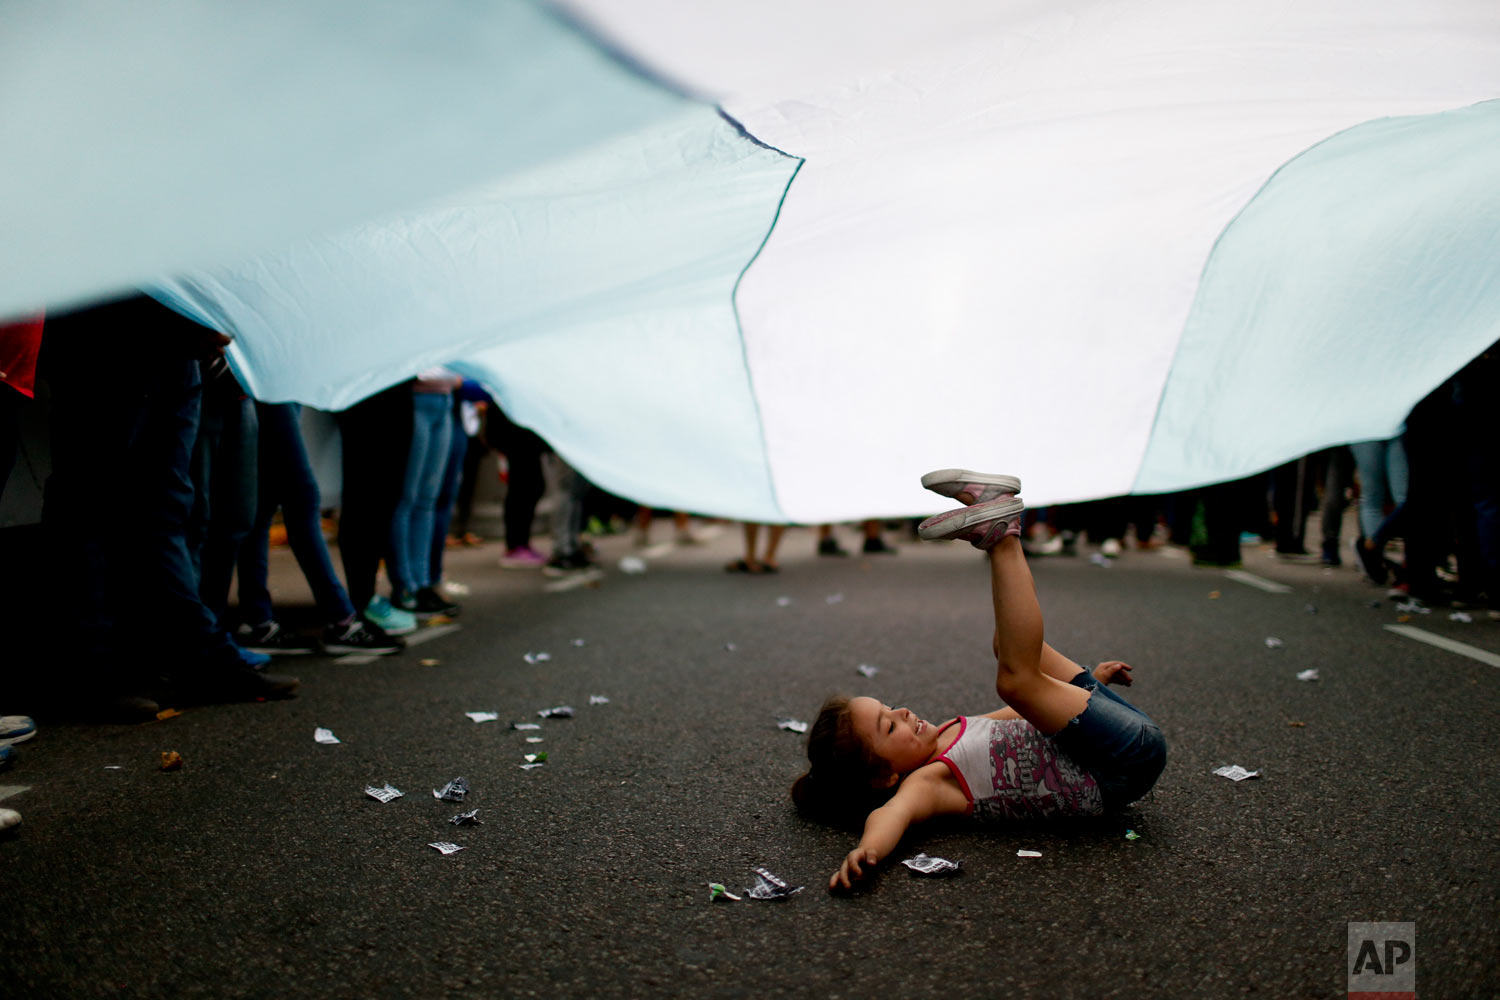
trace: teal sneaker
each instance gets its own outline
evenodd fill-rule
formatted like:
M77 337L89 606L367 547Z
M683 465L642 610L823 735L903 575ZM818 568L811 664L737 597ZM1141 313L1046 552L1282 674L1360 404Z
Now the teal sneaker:
M396 608L385 597L378 595L371 599L364 612L363 617L389 635L397 636L409 634L417 630L417 618L409 612Z

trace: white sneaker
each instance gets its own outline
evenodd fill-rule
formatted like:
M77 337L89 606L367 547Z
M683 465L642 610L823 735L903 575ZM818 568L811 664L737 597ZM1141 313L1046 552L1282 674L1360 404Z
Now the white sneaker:
M1025 503L1016 496L963 507L942 513L926 519L918 525L918 536L926 541L949 540L967 541L978 548L988 550L1000 542L1007 535L1021 535L1020 520L1025 508Z
M0 830L5 830L19 825L21 821L21 814L14 810L6 808L0 807Z
M1016 495L1020 492L1021 484L1019 478L1009 475L981 473L963 469L943 469L924 474L921 478L922 487L947 497L956 498L969 505L973 505Z
M1059 533L1044 541L1031 540L1022 544L1029 555L1057 555L1063 551L1064 541Z

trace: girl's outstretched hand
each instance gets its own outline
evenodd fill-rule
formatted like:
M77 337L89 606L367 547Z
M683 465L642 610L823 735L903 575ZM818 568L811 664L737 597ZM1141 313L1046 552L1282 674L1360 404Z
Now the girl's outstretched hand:
M879 860L877 852L871 848L856 847L845 858L839 870L830 878L829 885L830 891L841 888L847 890L853 888L853 883L865 877L867 871L872 871Z
M1133 683L1130 672L1132 668L1127 664L1120 661L1102 661L1093 669L1093 676L1101 683L1110 683L1128 686Z

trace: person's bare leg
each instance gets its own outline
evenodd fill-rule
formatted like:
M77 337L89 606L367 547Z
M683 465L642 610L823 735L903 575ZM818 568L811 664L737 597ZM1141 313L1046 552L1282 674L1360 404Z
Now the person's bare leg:
M997 694L1012 708L1044 734L1054 734L1085 710L1091 693L1043 670L1043 661L1058 672L1067 669L1054 658L1067 659L1054 651L1045 656L1043 621L1032 578L1018 537L1010 534L988 550L996 630L994 644L997 662Z
M755 522L745 522L743 527L745 547L745 562L752 570L759 565L756 559L755 552L759 534L759 524Z
M1039 665L1044 674L1066 682L1071 680L1078 674L1084 672L1084 668L1043 641ZM992 646L998 661L999 655L999 632L997 628L992 641Z
M760 561L762 566L774 568L778 566L777 557L777 552L786 528L784 524L767 525L768 531L767 545L764 557Z

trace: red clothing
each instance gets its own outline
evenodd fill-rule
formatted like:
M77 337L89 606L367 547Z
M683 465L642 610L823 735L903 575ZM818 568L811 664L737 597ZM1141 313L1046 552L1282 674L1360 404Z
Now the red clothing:
M33 318L16 324L0 325L0 382L4 382L28 397L33 397L37 362L44 324L42 314L38 314Z

